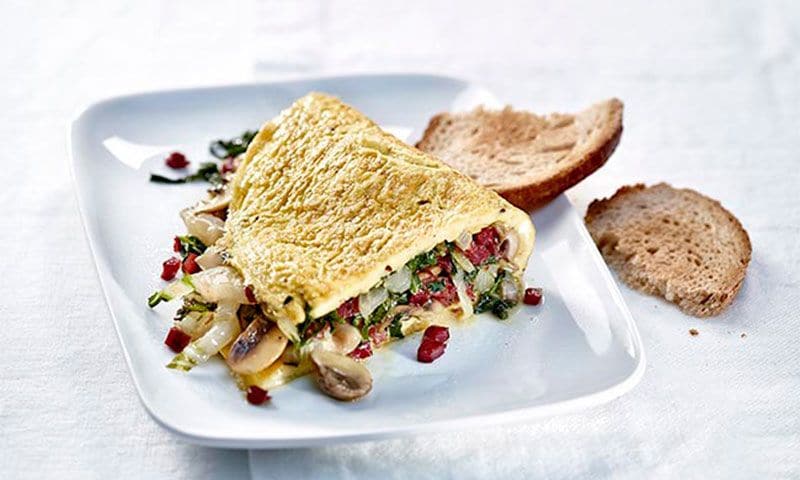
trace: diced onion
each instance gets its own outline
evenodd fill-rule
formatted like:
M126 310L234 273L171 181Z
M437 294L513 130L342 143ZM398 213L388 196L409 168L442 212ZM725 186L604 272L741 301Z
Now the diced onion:
M457 265L467 272L471 272L475 270L475 267L465 255L455 248L451 253L453 259Z
M455 241L454 243L463 250L465 250L469 248L472 242L472 237L467 231L463 231Z
M393 273L387 277L384 283L385 286L388 291L394 293L401 293L410 289L411 283L411 270L404 266L399 270Z
M464 318L471 317L474 313L472 302L467 293L467 285L464 279L463 272L459 271L451 278L456 288L459 300L460 306L464 313Z
M171 283L161 291L161 295L164 300L169 301L175 299L181 298L194 291L193 276L187 274L179 280L177 280Z
M365 319L369 317L372 312L388 298L388 293L386 289L381 287L382 288L374 288L368 292L359 296L359 309L361 314Z
M492 287L495 281L495 275L493 275L487 267L480 269L475 278L474 288L476 293L480 294L489 291Z
M218 303L217 308L214 313L214 318L211 328L201 337L190 344L169 363L166 367L187 371L191 370L194 366L205 362L238 336L240 332L239 323L236 314L238 304L227 302Z
M501 284L501 295L503 299L515 302L519 301L519 290L518 285L514 282L507 279L504 279Z
M213 324L214 316L214 312L190 312L180 320L175 322L175 326L185 333L189 335L194 339L199 338L207 332Z
M222 256L218 248L214 247L208 247L204 253L198 256L195 260L198 265L204 270L206 270L223 265L224 261Z
M240 276L233 268L226 266L221 266L208 269L193 275L192 282L196 290L207 302L219 302L224 301L234 303L238 305L250 303L247 298L244 292L244 286Z

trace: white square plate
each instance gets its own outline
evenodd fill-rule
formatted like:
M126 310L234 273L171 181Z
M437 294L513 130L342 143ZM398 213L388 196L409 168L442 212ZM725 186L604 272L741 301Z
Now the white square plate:
M456 79L419 75L357 76L148 93L110 99L92 105L77 116L70 131L71 152L81 212L102 285L131 374L145 408L164 427L191 442L225 447L272 448L320 445L338 441L374 439L433 430L520 421L602 403L623 394L639 381L645 366L640 336L615 284L575 210L564 195L533 215L538 240L524 281L544 287L545 303L537 307L524 306L506 322L483 315L461 328L452 329L447 353L433 364L420 364L414 359L419 337L406 338L374 356L369 362L374 378L374 391L357 403L340 403L320 394L307 378L271 392L273 399L268 406L254 407L245 402L221 361L212 361L186 375L163 367L173 355L162 343L175 305L153 311L146 306L146 297L164 283L158 279L161 261L171 255L172 236L184 231L177 212L200 197L203 185L161 185L147 182L150 171L162 171L164 154L175 149L185 152L195 164L208 159L207 146L212 139L230 137L261 125L303 94L315 89L338 96L410 143L418 139L429 118L439 111L468 109L480 103L496 105L496 100L488 91Z

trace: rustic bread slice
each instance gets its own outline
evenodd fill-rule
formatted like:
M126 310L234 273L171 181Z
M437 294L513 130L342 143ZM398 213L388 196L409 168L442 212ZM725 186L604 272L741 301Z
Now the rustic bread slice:
M611 198L593 201L589 206L585 219L589 232L609 265L616 270L622 280L632 287L650 294L659 295L676 304L685 312L697 316L709 316L718 314L731 303L741 287L751 255L751 244L747 233L737 219L718 202L690 189L675 189L664 182L650 187L641 184L621 187Z
M480 107L468 113L440 113L432 118L417 147L438 157L456 169L468 175L482 185L494 190L518 207L529 210L543 204L582 180L603 165L615 149L621 137L623 105L618 99L608 99L574 115L556 113L544 116L522 111L515 111L508 107L499 111L489 111Z

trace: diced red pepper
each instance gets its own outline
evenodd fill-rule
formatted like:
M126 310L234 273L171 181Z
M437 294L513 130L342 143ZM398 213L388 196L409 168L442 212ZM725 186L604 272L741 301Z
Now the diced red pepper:
M425 363L430 363L444 354L449 336L449 329L443 326L431 325L425 330L417 355L418 361Z
M198 272L201 270L199 266L196 262L197 254L193 253L188 253L186 257L183 261L182 268L183 272L187 274L193 274Z
M173 251L176 252L180 252L182 247L181 242L178 236L176 236L174 237L173 246Z
M427 327L423 335L423 342L428 341L439 343L446 343L449 339L449 331L448 327L435 325L432 325Z
M349 354L350 357L357 359L364 359L369 357L373 354L370 342L363 342L351 352Z
M458 295L457 290L455 286L449 278L443 280L444 284L444 288L437 292L433 292L430 294L433 299L445 306L448 306L458 301Z
M221 173L224 174L230 172L234 172L236 169L235 161L235 157L227 157L221 166Z
M354 297L340 305L337 309L337 313L340 317L344 319L348 319L356 315L359 311L359 301L358 297Z
M164 342L170 349L176 353L182 352L191 341L191 336L176 327L172 327L169 331L167 336Z
M486 227L474 235L474 243L482 246L489 250L493 254L497 253L497 249L500 243L500 236L497 230L493 227Z
M541 303L542 297L542 289L540 288L531 287L525 289L523 299L523 303L530 305L537 305Z
M493 227L486 227L474 235L472 244L468 250L464 251L464 255L475 265L480 265L492 255L497 255L500 242L500 237L498 231Z
M467 284L466 291L467 294L471 301L472 300L476 300L477 296L472 285L473 284Z
M189 165L190 162L187 160L185 155L179 152L172 152L165 160L166 165L174 169L180 169L184 168Z
M248 402L254 405L260 405L267 401L271 399L267 391L255 385L248 386L246 398Z
M423 306L429 302L430 298L430 293L425 290L420 290L409 297L409 304L416 306Z
M254 304L258 303L255 295L254 292L252 285L249 285L245 286L244 291L245 296L249 303Z
M303 336L306 338L310 338L313 337L321 340L325 338L325 335L331 331L331 327L328 323L314 322L306 329Z
M452 269L453 265L449 254L442 256L438 257L437 261L437 265L441 268L442 271L448 273L446 274L451 274L453 270Z
M477 266L480 265L490 257L492 253L489 249L482 245L476 244L478 243L474 243L471 247L463 252L465 256L469 259L472 264Z
M174 279L178 271L181 267L181 261L175 257L171 257L162 263L162 268L161 279L168 281Z
M374 345L379 346L388 341L389 337L386 330L385 326L373 325L368 328L368 335Z
M432 362L444 354L446 348L446 344L432 341L423 340L418 350L417 357L418 361L424 363L430 363Z

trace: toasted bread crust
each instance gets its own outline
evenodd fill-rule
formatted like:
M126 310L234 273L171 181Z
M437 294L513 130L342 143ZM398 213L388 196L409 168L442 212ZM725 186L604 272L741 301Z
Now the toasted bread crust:
M730 305L740 289L752 254L752 246L748 235L738 219L718 202L690 189L675 189L664 182L650 187L640 184L622 187L611 197L593 201L588 208L585 221L592 237L606 260L626 284L645 293L661 296L674 303L686 313L701 317L717 315Z
M604 165L608 159L613 153L620 142L623 129L620 123L619 129L595 150L587 152L584 158L572 169L560 171L553 176L538 184L534 184L498 189L497 192L511 203L526 210L531 210L545 204L555 198L561 193L574 186Z
M609 99L575 115L553 114L542 117L526 112L513 111L508 107L501 111L487 111L480 108L468 113L459 114L441 113L433 117L417 145L420 149L438 156L455 168L463 171L485 186L494 190L513 204L528 211L542 205L576 184L605 164L620 142L622 131L623 103L617 99ZM548 155L551 145L536 143L541 133L552 134L560 129L567 129L559 133L561 142L572 146L555 161ZM503 156L513 156L516 164L523 164L515 170L528 170L528 173L508 175L509 165L503 161Z

